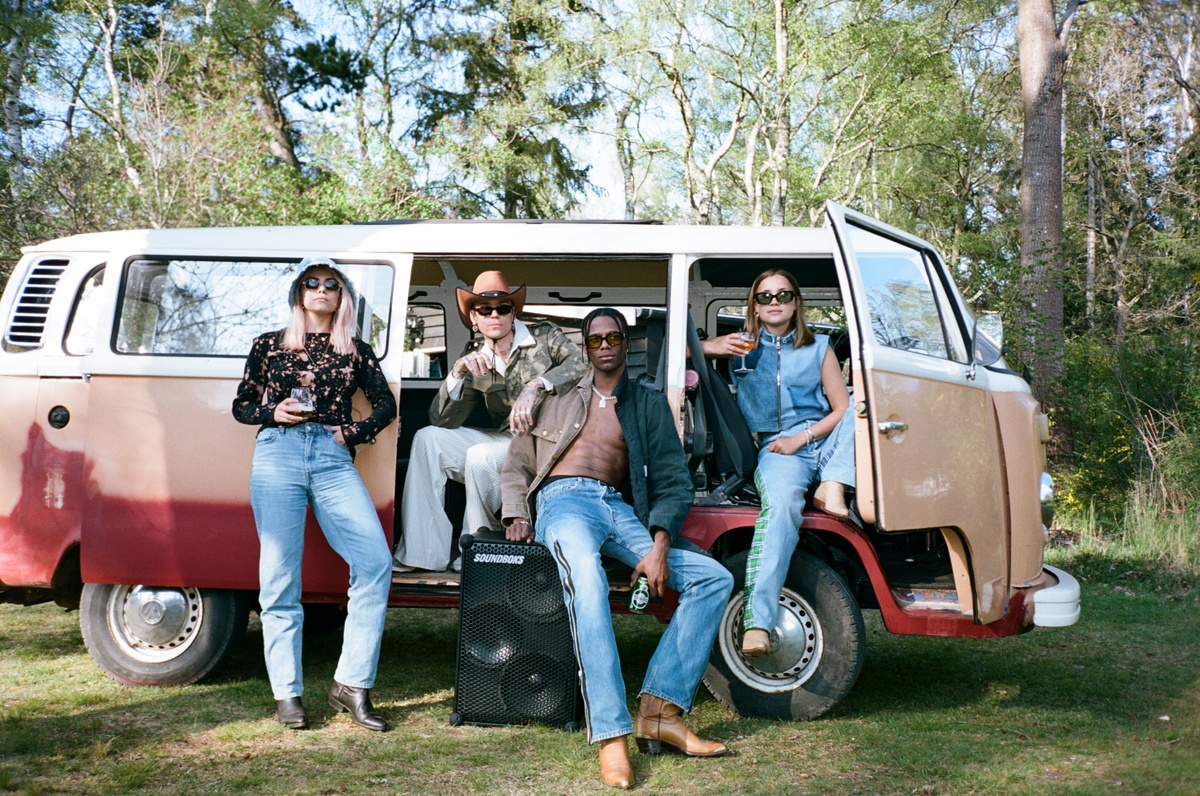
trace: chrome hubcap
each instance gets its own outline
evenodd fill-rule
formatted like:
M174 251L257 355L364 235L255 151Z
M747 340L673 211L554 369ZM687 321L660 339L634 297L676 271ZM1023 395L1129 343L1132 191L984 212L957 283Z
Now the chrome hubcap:
M194 588L161 588L122 585L114 588L107 605L108 623L115 640L128 656L146 663L159 663L176 658L192 645L203 619L203 604L199 590Z
M718 639L723 657L737 677L757 690L766 693L780 693L794 690L813 676L819 666L823 650L823 635L819 621L810 604L792 590L783 588L775 627L771 634L771 654L761 658L746 658L741 653L741 644L744 609L744 598L740 594L727 605Z

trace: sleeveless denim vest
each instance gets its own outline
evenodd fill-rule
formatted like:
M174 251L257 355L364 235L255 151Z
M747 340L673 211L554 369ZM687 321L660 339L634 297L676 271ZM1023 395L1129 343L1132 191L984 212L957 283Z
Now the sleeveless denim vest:
M779 338L761 328L755 348L746 356L746 367L752 369L748 374L734 375L738 405L752 431L773 436L781 433L791 435L826 416L832 411L821 383L821 368L829 342L828 335L815 335L815 343L796 349L793 345L795 330Z

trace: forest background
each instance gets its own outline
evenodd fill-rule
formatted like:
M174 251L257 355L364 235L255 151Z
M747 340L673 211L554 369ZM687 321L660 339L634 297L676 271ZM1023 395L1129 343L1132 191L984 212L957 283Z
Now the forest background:
M1051 409L1060 504L1084 534L1128 541L1147 527L1172 527L1151 554L1200 572L1194 505L1200 497L1200 355L1194 299L1200 275L1197 128L1200 113L1198 0L1067 2L1074 26L1057 30L1062 97L1048 96L1063 122L1047 148L1062 171L1062 200L1042 196L1062 218L1062 238L1036 291L1030 281L1036 260L1022 188L1029 105L1022 92L1020 17L1036 5L1055 14L1052 0L793 0L326 0L322 3L278 0L0 0L0 70L3 74L4 136L0 144L0 287L24 245L75 233L124 228L274 224L334 224L376 219L622 217L697 224L820 225L824 201L834 200L916 233L938 247L977 310L1000 312L1010 333L1009 365L1026 370ZM1049 341L1029 321L1046 289L1061 297L1061 321ZM1057 347L1059 368L1048 375L1035 364L1042 345Z

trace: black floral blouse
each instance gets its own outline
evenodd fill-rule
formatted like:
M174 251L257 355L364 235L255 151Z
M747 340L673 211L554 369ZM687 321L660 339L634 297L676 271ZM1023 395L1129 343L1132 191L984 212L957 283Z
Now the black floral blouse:
M289 351L281 348L282 331L262 334L254 340L232 408L235 419L245 424L260 424L263 428L280 426L273 418L276 406L289 397L293 388L307 385L312 391L315 417L309 422L340 426L348 447L353 451L355 445L369 442L397 416L396 403L371 347L355 337L356 353L343 356L332 350L329 333L311 333L306 335L305 351ZM352 420L352 396L360 387L373 407L370 415L357 423Z

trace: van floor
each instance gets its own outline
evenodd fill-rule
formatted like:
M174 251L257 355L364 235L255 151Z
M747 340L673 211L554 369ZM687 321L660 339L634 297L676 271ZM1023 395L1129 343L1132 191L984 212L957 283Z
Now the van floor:
M415 570L406 572L392 571L392 584L419 585L430 585L441 586L450 585L457 586L461 584L462 573L454 571L438 571Z
M451 570L443 571L414 570L405 572L392 571L392 588L425 587L436 589L450 588L457 589L461 586L462 573ZM629 584L631 569L616 561L605 559L604 566L610 585L610 592L628 592L632 589Z

